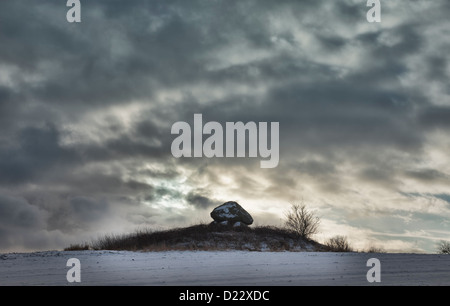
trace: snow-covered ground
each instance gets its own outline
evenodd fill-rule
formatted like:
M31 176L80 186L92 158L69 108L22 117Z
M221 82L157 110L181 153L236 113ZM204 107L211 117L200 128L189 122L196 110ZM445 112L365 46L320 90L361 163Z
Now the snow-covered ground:
M349 253L285 252L214 251L177 251L155 252L101 251L76 251L72 252L48 251L49 252L0 254L0 285L187 285L192 286L201 285L216 286L214 285L237 286L243 285L260 286L337 285L450 285L450 255L414 254L385 254ZM381 265L380 269L381 283L368 283L366 275L371 267L366 266L368 258L378 258ZM66 276L70 268L65 265L70 258L79 258L81 283L68 283Z

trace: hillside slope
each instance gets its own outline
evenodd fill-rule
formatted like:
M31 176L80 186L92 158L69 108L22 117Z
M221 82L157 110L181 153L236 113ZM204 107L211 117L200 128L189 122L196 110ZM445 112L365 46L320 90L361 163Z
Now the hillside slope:
M200 224L182 228L178 228L161 231L140 231L135 233L117 236L113 235L106 236L89 245L73 245L65 250L93 249L94 250L125 250L134 251L138 250L149 251L180 250L239 250L262 251L327 251L326 247L318 242L309 239L305 239L288 230L276 227L266 226L253 227L241 226L234 227L234 226L213 223L209 224Z

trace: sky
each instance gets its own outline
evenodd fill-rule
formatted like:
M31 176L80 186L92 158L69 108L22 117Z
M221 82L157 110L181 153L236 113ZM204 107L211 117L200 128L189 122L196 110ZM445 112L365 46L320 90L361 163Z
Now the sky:
M75 243L89 242L106 234L121 234L143 229L165 229L212 221L209 214L213 208L227 201L238 201L254 218L253 226L268 225L282 226L286 212L293 203L303 203L321 219L319 231L313 238L321 242L335 235L345 235L355 249L362 250L373 246L394 252L436 252L437 241L450 239L450 4L448 0L409 0L381 1L381 23L368 23L366 0L319 1L315 0L205 0L81 1L81 23L67 22L65 1L39 0L0 1L0 252L12 252L61 249ZM279 122L279 164L273 168L260 168L260 158L247 157L175 158L171 151L173 123L183 121L193 125L194 114L202 114L203 122Z

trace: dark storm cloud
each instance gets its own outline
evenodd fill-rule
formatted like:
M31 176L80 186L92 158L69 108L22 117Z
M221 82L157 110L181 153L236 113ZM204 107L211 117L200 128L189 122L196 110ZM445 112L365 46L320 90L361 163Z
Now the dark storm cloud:
M201 190L195 190L188 193L186 197L186 201L191 205L199 209L207 209L219 204L220 204L220 201L213 199L211 199L208 195L208 193L203 190L199 189Z
M421 125L426 128L448 130L450 127L450 106L429 106L422 110L420 114L418 119Z
M1 221L2 226L9 224L16 226L20 228L34 228L40 225L42 221L39 210L37 208L30 205L24 200L5 196L0 196L0 211Z
M0 149L0 182L8 184L13 184L27 182L37 179L51 169L58 166L67 167L74 163L78 158L76 153L70 150L63 148L60 144L60 134L56 127L50 122L41 127L27 127L23 129L13 138L17 140L17 143L13 143L10 147L4 146Z
M320 42L324 48L331 52L333 52L344 47L346 45L347 41L345 38L333 35L319 35L321 34L317 35L317 38Z
M12 115L14 114L14 103L13 96L14 94L11 89L5 86L0 85L0 125L2 128L6 128L11 122Z
M22 2L12 4L4 11L2 41L9 45L0 56L8 64L17 66L29 73L39 73L45 75L45 81L34 84L21 80L21 91L28 95L52 104L63 104L67 109L80 111L85 108L117 103L134 98L151 98L156 88L193 84L200 80L206 81L210 78L204 66L214 60L214 50L220 50L222 46L230 45L237 39L243 39L258 47L271 47L264 20L264 16L257 13L265 10L264 6L260 8L260 3L249 2L249 9L256 9L255 15L241 10L238 1L226 6L202 5L200 9L196 5L173 2L148 1L138 3L102 2L85 4L83 21L76 29L68 23L55 23L46 16L45 8L49 8L49 15L64 12L64 9L45 3L41 4L44 9ZM219 9L229 11L228 17L213 18ZM16 25L15 21L21 13L27 16L28 21ZM105 13L105 18L99 20L95 8Z
M108 210L108 205L105 205L105 203L97 201L93 199L85 197L75 197L70 199L69 204L70 202L70 208L73 212L70 216L74 217L77 222L81 222L85 223L90 224L97 221L105 215L105 210Z
M36 238L33 234L37 231L40 231L44 225L45 219L44 213L37 208L31 205L24 199L0 195L0 248L7 249L12 246L35 247L32 240Z
M114 196L118 196L122 194L132 194L137 195L146 194L150 194L154 192L154 187L149 184L135 180L126 180L119 177L122 175L122 170L117 169L111 174L102 173L102 171L94 172L96 171L88 171L77 174L73 173L70 177L64 178L59 176L66 188L73 191L73 192L85 194L98 194Z
M405 175L411 178L415 179L424 183L448 182L450 181L450 176L447 174L440 171L436 169L421 169L419 170L409 171L405 171Z
M69 110L80 111L104 105L118 103L141 97L152 98L152 81L157 81L158 85L172 83L195 70L195 64L185 58L192 53L187 44L194 44L198 41L197 30L176 16L171 15L166 25L158 31L150 30L149 14L141 9L141 4L129 4L135 8L132 13L139 13L139 17L120 13L121 19L100 19L92 14L88 3L84 11L86 21L76 29L62 19L60 23L48 17L59 13L65 17L65 6L56 6L46 2L40 6L19 1L2 10L2 30L0 40L9 47L0 52L0 61L17 67L29 74L41 74L46 80L31 83L23 80L21 76L17 76L15 82L20 84L22 93L46 103L62 105ZM115 11L114 5L124 6L116 2L110 6L104 1L99 9L108 8ZM28 22L16 22L20 18L26 18ZM174 34L176 39L166 39ZM126 23L128 27L122 27L122 22ZM95 18L95 22L91 21L89 17ZM142 22L133 22L137 19Z

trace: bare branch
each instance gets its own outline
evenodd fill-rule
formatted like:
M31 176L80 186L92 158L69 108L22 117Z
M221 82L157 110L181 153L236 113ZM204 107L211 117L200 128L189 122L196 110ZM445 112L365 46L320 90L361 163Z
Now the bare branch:
M317 233L319 228L320 220L313 212L308 211L305 205L301 204L292 204L290 210L286 213L285 218L285 227L302 237L309 239L312 235Z
M328 247L330 251L335 252L352 252L352 249L345 236L342 236L338 235L331 238L325 243Z

